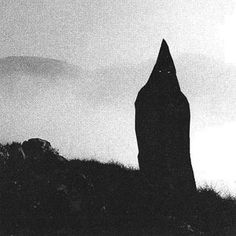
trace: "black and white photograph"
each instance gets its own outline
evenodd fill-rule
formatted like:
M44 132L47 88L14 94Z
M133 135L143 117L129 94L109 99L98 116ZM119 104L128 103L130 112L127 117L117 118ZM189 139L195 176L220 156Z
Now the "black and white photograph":
M75 236L79 235L132 236L236 236L236 0L41 0L0 0L0 236Z

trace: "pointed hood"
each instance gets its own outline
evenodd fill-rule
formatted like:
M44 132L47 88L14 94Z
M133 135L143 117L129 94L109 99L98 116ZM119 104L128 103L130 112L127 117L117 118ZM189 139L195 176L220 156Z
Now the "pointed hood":
M154 88L154 87L157 88L163 92L167 91L180 90L179 84L176 75L176 71L174 63L167 44L165 40L163 39L157 60L152 72L148 81L147 84Z
M173 74L176 74L176 71L174 63L172 57L170 53L169 48L165 40L163 38L162 42L158 57L156 63L155 67L158 71L163 72L169 72Z

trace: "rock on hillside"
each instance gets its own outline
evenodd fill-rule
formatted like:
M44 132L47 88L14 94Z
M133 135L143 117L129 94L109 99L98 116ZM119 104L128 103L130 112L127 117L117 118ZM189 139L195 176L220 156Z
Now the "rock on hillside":
M22 145L23 151L25 155L26 158L29 158L37 160L38 159L45 159L45 156L50 153L53 158L54 159L58 161L63 162L67 161L64 157L60 156L58 152L51 146L50 142L47 141L39 138L33 138L26 141L24 141Z

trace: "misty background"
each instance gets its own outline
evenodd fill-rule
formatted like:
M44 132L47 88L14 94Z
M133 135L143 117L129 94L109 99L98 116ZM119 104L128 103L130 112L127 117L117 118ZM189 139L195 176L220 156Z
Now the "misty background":
M122 1L64 1L60 0L46 1L32 0L2 1L0 11L0 99L0 122L1 142L23 141L32 137L39 137L50 141L53 147L59 148L60 152L68 158L95 158L102 161L114 160L138 168L136 139L134 127L134 102L138 91L146 83L156 60L162 38L166 39L174 60L181 89L189 100L191 109L191 157L196 179L200 185L206 181L225 191L236 192L236 179L234 171L236 151L234 147L236 136L236 48L234 44L236 37L235 27L236 17L236 1L186 1L150 1L133 0L128 2Z

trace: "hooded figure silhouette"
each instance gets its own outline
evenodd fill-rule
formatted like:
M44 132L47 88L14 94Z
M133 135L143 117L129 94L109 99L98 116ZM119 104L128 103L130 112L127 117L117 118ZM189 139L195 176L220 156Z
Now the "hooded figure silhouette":
M196 191L196 186L190 158L190 142L189 138L190 118L190 112L188 100L181 91L179 85L176 74L176 70L166 41L163 39L157 60L149 79L145 85L139 92L135 102L135 127L139 152L138 157L140 170L146 177L150 184L154 185L160 193L173 194L177 196L181 195L185 199Z

